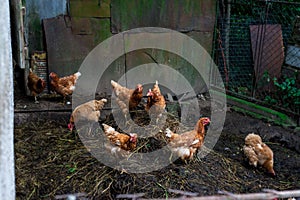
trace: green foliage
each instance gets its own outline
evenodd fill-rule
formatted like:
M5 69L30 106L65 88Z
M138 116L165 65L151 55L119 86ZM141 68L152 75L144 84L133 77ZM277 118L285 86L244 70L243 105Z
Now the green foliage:
M68 170L69 173L74 173L77 169L77 163L72 163L74 164L67 164L66 166Z
M267 95L264 100L269 103L272 104L279 104L279 105L284 107L285 108L291 108L296 107L300 105L300 89L297 85L297 77L298 73L295 73L292 77L285 76L280 80L276 79L278 78L273 78L273 83L275 87L275 91L273 95ZM266 76L267 80L271 80L270 79L267 74Z

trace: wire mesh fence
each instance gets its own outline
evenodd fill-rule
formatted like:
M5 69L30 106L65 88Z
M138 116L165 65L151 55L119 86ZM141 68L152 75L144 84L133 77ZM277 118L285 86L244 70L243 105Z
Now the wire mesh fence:
M214 59L218 66L227 90L231 94L253 100L272 108L292 114L298 118L300 115L300 24L300 3L295 0L291 1L229 0L219 0L217 8L217 21L215 30L214 49Z

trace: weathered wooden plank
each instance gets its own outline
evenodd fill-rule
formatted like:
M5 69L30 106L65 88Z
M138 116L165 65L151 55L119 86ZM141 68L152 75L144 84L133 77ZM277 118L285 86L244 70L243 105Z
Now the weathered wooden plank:
M179 31L213 31L215 20L215 0L180 0L176 1L168 0L163 0L159 1L153 0L133 0L129 1L119 0L111 0L111 10L112 32L117 33L134 28L141 27L161 27L168 28Z
M1 44L0 53L0 65L1 69L0 74L0 88L2 95L0 95L0 159L0 196L2 200L10 200L15 199L15 184L14 161L14 140L13 123L14 119L13 94L13 78L12 55L10 25L10 14L9 1L5 0L1 2L0 12L1 14L0 22L1 26L0 27L1 34L0 35Z
M86 19L81 21L81 22L75 19L76 23L71 21L71 28L68 24L65 16L57 16L59 17L43 20L43 25L44 27L47 46L48 60L48 67L49 71L54 71L62 76L70 74L76 72L80 66L82 62L91 50L96 46L102 41L107 38L111 35L108 28L109 26L109 19ZM89 20L89 25L86 30L86 34L81 34L80 24L86 20ZM76 29L72 31L72 26L75 24Z
M140 74L134 74L132 77L127 75L128 79L134 78L133 76L140 77L147 77L147 80L152 83L148 87L144 87L146 90L152 87L155 81L155 77L158 77L160 82L164 81L174 85L178 84L179 76L183 76L191 86L196 93L204 92L206 90L206 86L203 79L194 66L193 66L183 58L173 53L156 49L142 49L126 54L126 72L129 72L135 68L141 66L145 68L145 71L141 70ZM162 87L162 93L170 92L169 90ZM176 73L169 74L173 69ZM162 66L167 66L171 68L169 69ZM144 65L148 63L151 63L151 65ZM183 93L188 91L182 91Z
M70 0L70 15L73 17L110 17L110 0Z
M61 76L64 76L73 73L77 71L82 61L92 48L93 39L91 35L80 36L72 34L72 30L66 26L65 20L65 16L59 16L57 17L43 20L43 23L45 32L47 51L48 68L49 72L53 71L57 73Z
M213 32L205 32L194 31L186 33L187 35L195 40L210 54L211 54L213 41Z

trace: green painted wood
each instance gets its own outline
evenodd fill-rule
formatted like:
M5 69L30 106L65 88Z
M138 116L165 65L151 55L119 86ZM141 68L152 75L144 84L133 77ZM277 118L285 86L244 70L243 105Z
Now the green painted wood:
M70 0L70 15L73 17L110 17L110 0Z
M44 20L44 27L47 46L48 64L48 70L56 72L60 75L63 76L76 72L85 58L91 50L95 47L101 42L111 36L109 29L109 19L97 18L86 18L81 20L75 19L76 23L72 22L66 23L67 17L60 16L58 17ZM72 27L73 25L80 26L80 22L82 23L88 21L90 26L87 26L87 34L74 34Z
M159 1L155 0L111 0L111 10L112 32L115 33L121 32L130 29L140 27L162 27L180 31L213 31L215 20L215 8L216 0L210 0L161 0Z
M160 77L158 81L163 80L167 80L168 84L174 82L174 85L178 81L179 75L183 75L193 88L196 93L200 92L204 92L206 90L206 86L204 83L203 79L196 69L189 63L185 60L178 56L172 53L160 50L154 49L144 49L136 51L126 54L126 71L129 72L136 67L149 63L159 63L152 65L153 69L150 70L150 73L146 74L141 74L141 76L154 77ZM162 70L162 65L168 66L178 72L178 76L171 76L168 71ZM152 88L153 84L156 81L153 77L152 83L144 89ZM162 93L171 92L166 89L162 89Z
M199 32L194 31L186 33L188 36L195 40L210 54L211 54L212 50L213 36L213 32Z

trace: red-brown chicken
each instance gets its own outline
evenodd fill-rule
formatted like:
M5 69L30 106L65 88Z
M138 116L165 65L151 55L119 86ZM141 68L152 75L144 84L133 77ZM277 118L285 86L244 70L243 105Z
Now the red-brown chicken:
M76 107L73 111L71 115L70 120L68 126L69 130L72 131L74 127L74 123L75 124L82 122L87 124L90 123L98 122L100 116L100 112L104 106L104 105L107 101L107 99L102 99L100 100L92 100L82 104Z
M116 154L119 152L121 152L121 149L127 151L131 151L135 150L137 142L137 134L133 133L125 134L117 132L114 128L108 125L103 123L104 132L111 144L112 145L106 145L106 147L108 147L112 154Z
M46 86L46 82L35 74L36 73L33 73L32 69L30 69L28 77L28 80L27 85L31 93L34 97L35 101L35 103L40 103L37 100L37 95L41 93L45 88Z
M129 112L130 111L136 108L141 101L141 100L143 96L143 88L141 84L138 84L135 89L129 89L127 88L122 86L116 82L112 80L111 79L111 84L113 88L114 92L116 96L116 101L125 116L126 120L128 120L128 116Z
M147 103L145 107L145 109L148 113L150 110L150 116L156 117L156 121L157 120L162 117L162 113L165 112L166 103L165 100L164 96L161 94L160 89L158 85L158 81L157 80L152 89L149 89L148 93L147 94Z
M245 155L249 161L249 164L255 166L253 167L257 167L258 164L264 167L271 175L275 176L275 172L273 168L273 153L271 149L264 143L263 143L261 138L258 134L251 133L246 136L245 141L245 145L243 146L243 150Z
M75 89L75 86L76 82L81 75L81 73L79 72L75 73L75 74L60 78L56 73L52 72L49 74L51 81L50 83L51 89L52 90L64 97L64 102L66 98L66 96L71 95Z
M202 146L204 142L205 133L205 126L206 126L210 123L210 119L206 117L201 117L198 121L194 129L190 131L186 132L182 134L178 134L174 133L167 128L166 131L166 137L168 138L170 147L172 152L175 153L184 161L188 160L193 158L193 156L198 149Z

